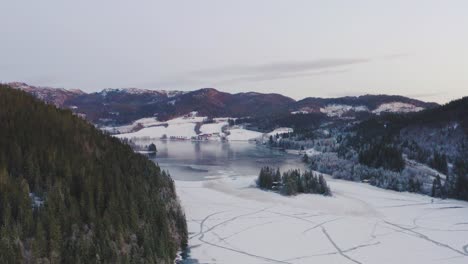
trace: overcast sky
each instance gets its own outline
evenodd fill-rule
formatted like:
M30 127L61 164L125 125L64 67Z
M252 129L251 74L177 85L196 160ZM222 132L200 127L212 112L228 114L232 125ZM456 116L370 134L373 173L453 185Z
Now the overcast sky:
M21 81L36 85L81 89L88 92L108 88L134 87L151 89L188 90L210 87L229 92L242 92L251 91L280 93L297 99L309 96L331 97L366 94L400 94L428 101L446 102L452 99L468 95L468 1L394 0L385 1L309 0L300 1L248 0L225 1L219 0L156 1L152 0L121 1L117 0L70 1L58 0L0 0L0 82Z

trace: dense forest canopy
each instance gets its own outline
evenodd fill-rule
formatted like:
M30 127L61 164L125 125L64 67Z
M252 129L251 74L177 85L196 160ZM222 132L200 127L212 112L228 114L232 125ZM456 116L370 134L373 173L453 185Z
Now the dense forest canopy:
M0 86L0 263L172 263L177 250L188 242L185 218L177 199L173 182L169 175L145 157L134 153L130 147L96 129L90 124L67 111L42 103L24 92L11 89L5 85Z

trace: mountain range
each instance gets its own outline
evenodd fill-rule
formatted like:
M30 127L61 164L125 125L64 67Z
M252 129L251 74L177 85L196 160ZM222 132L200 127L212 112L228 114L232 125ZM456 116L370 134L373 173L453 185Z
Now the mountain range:
M84 117L91 122L100 125L117 125L126 124L138 119L146 117L156 117L160 120L165 120L195 111L204 116L215 117L256 117L269 116L277 114L293 114L316 113L326 116L344 119L354 119L362 116L377 115L384 112L415 112L425 109L435 108L439 104L426 102L402 96L388 95L374 95L352 96L333 98L323 98L309 97L297 101L286 96L272 93L268 94L250 92L233 94L219 91L213 88L205 88L192 91L177 91L151 90L134 88L112 89L105 89L99 92L87 93L77 89L69 90L60 88L42 87L34 86L19 82L8 83L11 87L25 91L48 103L53 104L61 108L67 108Z
M453 197L468 200L468 165L465 161L468 154L468 96L443 105L439 105L397 95L369 95L332 98L307 98L297 100L278 94L265 94L252 92L232 94L208 88L191 91L171 91L130 88L124 89L105 89L99 92L87 93L80 90L70 90L31 86L23 83L11 83L10 87L28 92L42 100L61 108L68 109L109 133L132 138L175 138L194 139L203 131L210 131L236 138L236 133L271 134L268 142L261 142L275 148L296 150L311 149L320 151L323 155L313 156L310 164L314 169L338 178L368 180L374 185L393 190L418 192L427 194L431 193L431 177L423 167L429 167L442 174L440 182L432 183L434 197ZM280 128L292 131L281 135L272 133ZM364 170L353 170L354 166L366 166ZM410 180L419 182L416 187L410 184ZM251 138L237 137L247 141ZM188 126L178 124L189 122ZM217 120L209 118L224 117Z

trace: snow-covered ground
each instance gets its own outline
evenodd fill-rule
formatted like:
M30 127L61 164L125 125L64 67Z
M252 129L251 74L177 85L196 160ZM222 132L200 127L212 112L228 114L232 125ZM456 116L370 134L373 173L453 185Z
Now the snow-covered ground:
M191 139L201 135L213 134L217 136L208 137L212 140L220 139L224 137L223 128L224 127L228 126L227 118L219 118L214 120L214 123L202 124L200 127L200 133L199 135L195 129L196 125L202 123L206 120L206 117L199 117L195 115L190 116L180 117L163 122L158 121L153 118L145 118L137 120L130 125L111 128L103 128L108 131L119 131L122 133L114 135L119 138L134 139L160 139L164 136L169 139L171 138L184 139ZM241 127L233 127L228 129L229 135L225 138L230 141L246 141L258 139L261 139L264 134L259 132L245 129ZM292 128L279 128L265 135L273 135L292 132ZM135 132L129 132L135 130L138 126L142 128Z
M326 177L334 196L330 197L309 194L287 197L271 192L263 191L253 187L255 176L225 177L220 179L193 182L185 181L176 181L176 188L186 212L189 230L190 257L199 261L190 263L389 263L468 263L468 203L462 201L433 199L427 196L383 190L366 184L336 180Z
M305 152L305 153L308 157L312 157L313 156L322 154L322 152L318 151L313 148L309 149L308 148Z
M200 130L202 134L206 134L221 133L223 127L228 125L228 122L224 122L223 120L223 122L207 124L202 125L200 129Z
M275 129L271 132L266 134L268 137L271 136L276 136L277 134L279 135L283 134L292 133L293 131L293 129L288 127L280 127Z
M403 155L405 162L407 168L415 169L416 170L427 177L436 178L438 174L440 176L442 180L445 180L447 176L444 174L432 168L425 164L420 163L415 160L408 159L406 155Z
M348 105L334 104L330 104L320 109L321 112L326 114L327 116L334 117L340 117L344 114L350 111L359 112L365 111L366 112L370 110L365 106L354 106Z
M309 158L310 157L321 154L323 153L312 148L309 149L305 150L287 149L285 151L290 154L297 155L302 155L306 154Z
M416 106L412 104L400 102L393 102L389 103L384 103L380 105L371 112L378 115L384 112L404 113L411 112L415 112L423 110L424 108ZM368 112L370 111L368 107L362 105L360 106L355 106L339 104L329 104L324 107L320 108L320 111L330 117L341 117L345 114L350 111L359 112Z
M232 128L234 129L230 129L229 132L230 133L227 137L228 140L231 141L245 141L258 139L262 137L263 135L263 133L258 132L249 130L242 128Z
M308 114L309 112L304 110L300 110L298 111L294 111L290 113L294 115L297 114Z
M157 119L153 117L149 117L147 118L143 118L136 120L130 124L128 125L118 126L114 126L102 127L101 129L110 133L115 134L131 133L131 132L136 130L139 128L154 126L160 125L164 123L157 120Z
M417 112L425 109L411 104L399 102L393 102L391 103L386 103L382 104L376 109L372 111L372 112L376 114L380 114L383 112L396 112L400 113Z
M165 122L160 122L153 118L145 118L137 120L129 127L133 128L139 125L145 127L135 132L125 133L115 135L116 137L120 138L135 139L133 138L146 139L159 139L164 136L168 138L173 137L184 139L190 139L196 135L195 128L196 124L204 121L207 117L199 117L195 115L191 115L172 119ZM125 131L126 126L116 128L120 131Z
M149 139L159 139L165 135L167 137L180 137L185 139L189 139L193 136L196 136L195 129L195 123L184 123L163 125L156 126L144 128L136 132L115 135L116 137L121 138L134 139L132 138Z

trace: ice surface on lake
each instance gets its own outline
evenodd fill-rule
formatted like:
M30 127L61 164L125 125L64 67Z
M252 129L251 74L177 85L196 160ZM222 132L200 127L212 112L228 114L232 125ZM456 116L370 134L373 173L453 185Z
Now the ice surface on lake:
M459 201L434 199L426 196L382 190L366 184L327 179L334 195L330 197L309 194L287 197L271 192L262 191L253 187L255 176L249 177L232 177L199 182L176 181L176 187L186 212L189 229L190 256L202 263L435 263L468 263L468 203Z
M368 263L468 263L468 203L463 201L434 199L428 196L384 190L366 184L326 178L333 193L333 197L307 194L290 197L260 190L254 187L254 181L260 168L265 165L278 166L283 170L294 167L300 167L300 156L271 151L265 148L242 142L209 144L185 142L158 144L158 156L155 160L165 169L169 169L176 180L176 188L186 213L189 231L189 242L191 263Z

